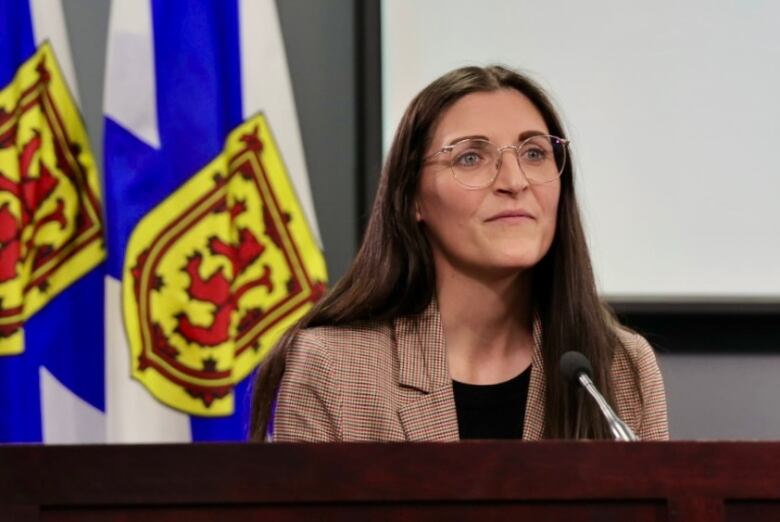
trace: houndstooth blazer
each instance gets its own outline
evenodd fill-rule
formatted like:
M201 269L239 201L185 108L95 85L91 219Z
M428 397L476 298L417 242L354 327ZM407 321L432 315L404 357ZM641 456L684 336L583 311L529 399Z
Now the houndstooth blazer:
M319 327L300 331L290 348L276 404L273 441L458 441L459 437L455 404L438 306L434 303L419 316L398 318L393 323L348 327ZM619 336L626 349L615 354L611 371L615 392L617 412L642 440L668 440L667 410L662 379L652 348L642 336L621 330ZM534 328L535 344L524 424L523 440L539 440L543 436L545 383L541 350L541 333L538 324ZM630 361L638 368L644 400L644 408L634 389Z

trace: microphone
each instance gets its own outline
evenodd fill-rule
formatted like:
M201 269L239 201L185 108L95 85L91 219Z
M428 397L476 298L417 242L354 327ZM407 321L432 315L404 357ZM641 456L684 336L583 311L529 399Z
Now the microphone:
M578 383L588 392L595 401L608 423L614 439L620 441L638 441L637 437L627 424L618 417L605 399L596 388L591 379L592 371L591 365L587 358L581 353L577 351L568 351L561 356L559 366L562 373L567 380Z

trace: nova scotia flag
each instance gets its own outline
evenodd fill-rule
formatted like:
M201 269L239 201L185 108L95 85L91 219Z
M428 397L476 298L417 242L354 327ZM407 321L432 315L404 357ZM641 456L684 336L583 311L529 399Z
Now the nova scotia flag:
M104 244L99 180L78 108L78 94L60 0L0 0L0 442L89 442L105 440L104 406L103 275Z
M248 392L253 371L284 330L296 321L322 292L326 277L281 34L273 0L113 0L110 20L105 91L105 182L108 255L106 284L106 438L111 442L237 440L247 437Z

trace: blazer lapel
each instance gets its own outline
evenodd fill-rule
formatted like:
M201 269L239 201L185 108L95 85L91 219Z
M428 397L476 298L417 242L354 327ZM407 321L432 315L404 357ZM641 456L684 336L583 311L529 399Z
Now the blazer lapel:
M444 339L438 307L434 301L421 315L412 317L403 317L396 320L394 325L399 359L399 384L401 388L402 406L397 410L407 441L459 441L457 418L450 374L448 367Z
M404 432L408 441L416 442L423 441L455 442L459 440L459 433L452 389L448 388L441 388L437 390L410 400L406 405L400 408L398 412Z
M534 349L526 408L524 420L523 440L541 440L543 435L544 428L545 386L546 382L544 374L544 366L542 354L542 339L541 322L537 315L534 319L533 327Z

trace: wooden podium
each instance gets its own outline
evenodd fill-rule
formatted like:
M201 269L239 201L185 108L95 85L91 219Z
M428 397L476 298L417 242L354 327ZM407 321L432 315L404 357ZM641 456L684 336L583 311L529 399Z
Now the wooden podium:
M149 522L164 521L429 520L676 521L780 521L780 443L738 443L468 442L457 444L384 444L276 445L233 444L101 446L0 446L0 522L32 521L87 522L96 521Z

